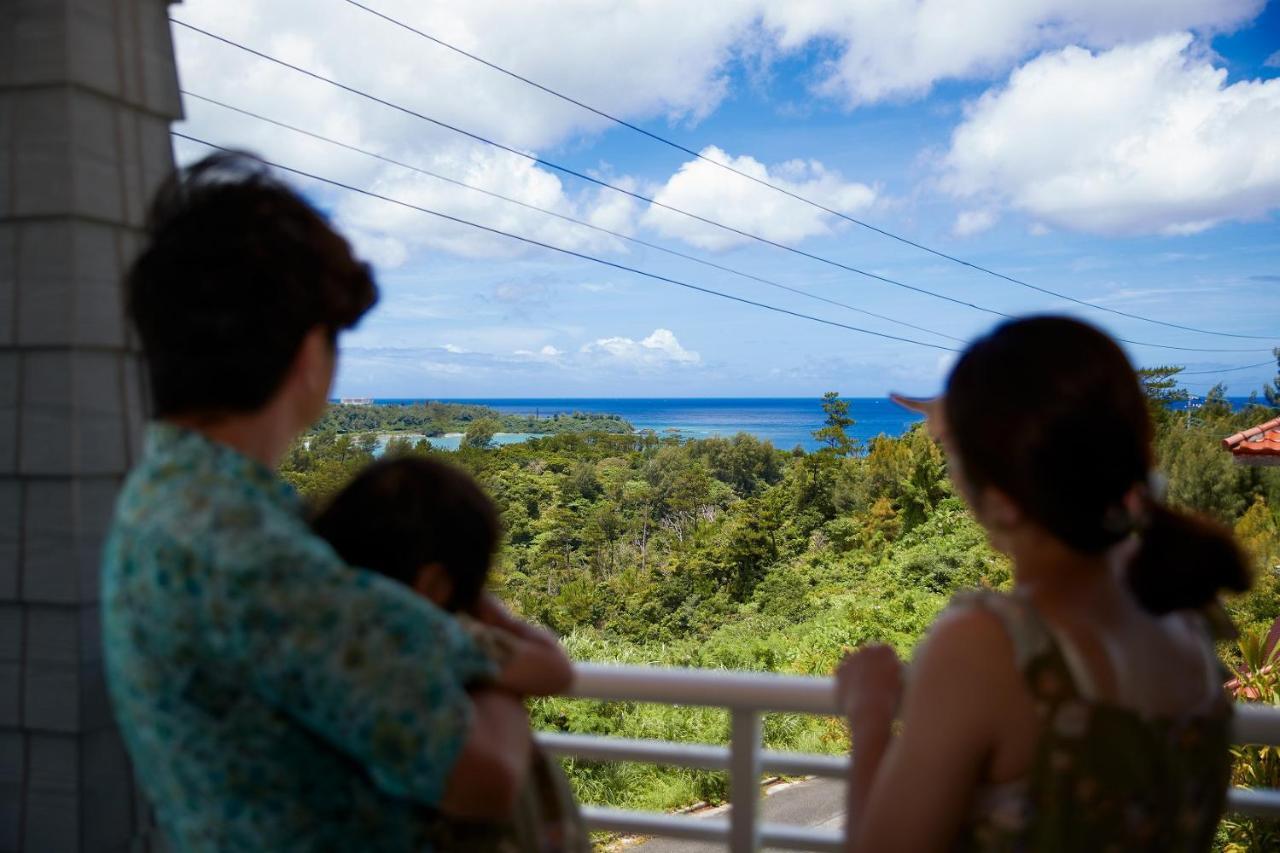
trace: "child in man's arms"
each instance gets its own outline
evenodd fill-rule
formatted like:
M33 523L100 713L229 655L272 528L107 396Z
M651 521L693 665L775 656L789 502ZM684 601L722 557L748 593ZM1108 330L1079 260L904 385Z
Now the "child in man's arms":
M553 634L513 618L485 587L492 557L498 544L500 526L495 507L473 479L458 468L426 458L409 456L375 462L334 498L313 521L314 528L348 564L374 571L402 582L458 618L494 660L498 671L491 685L522 695L551 695L567 689L573 675L570 662ZM559 765L535 748L528 780L509 824L501 826L475 824L441 817L437 848L545 853L584 853L591 847L575 802Z

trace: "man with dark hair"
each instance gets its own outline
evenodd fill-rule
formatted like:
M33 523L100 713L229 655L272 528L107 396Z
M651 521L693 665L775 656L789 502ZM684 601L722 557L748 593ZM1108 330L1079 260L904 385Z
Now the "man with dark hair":
M356 324L378 297L370 272L320 214L248 155L213 155L176 175L160 192L151 215L150 238L127 280L129 310L142 343L156 421L148 430L146 452L121 493L105 554L103 608L106 667L113 703L142 784L178 850L428 850L434 812L487 820L509 812L524 777L530 752L527 718L517 698L492 690L463 691L458 685L491 677L493 665L453 619L392 581L348 566L308 528L294 494L273 471L292 441L324 411L334 371L336 335Z

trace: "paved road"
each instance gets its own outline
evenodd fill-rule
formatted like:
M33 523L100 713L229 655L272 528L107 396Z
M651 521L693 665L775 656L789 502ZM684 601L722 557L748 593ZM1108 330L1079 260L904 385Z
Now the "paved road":
M843 822L844 808L844 783L829 779L812 779L778 788L763 799L762 806L763 821L832 829L836 828ZM718 853L724 849L720 844L672 839L654 839L628 849L645 853ZM717 811L718 816L726 813Z

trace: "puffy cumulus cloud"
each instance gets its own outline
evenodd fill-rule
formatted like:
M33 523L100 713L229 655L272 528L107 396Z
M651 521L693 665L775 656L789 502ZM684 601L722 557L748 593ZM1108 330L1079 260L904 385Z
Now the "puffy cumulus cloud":
M729 66L743 32L755 25L753 2L689 5L675 0L601 4L586 0L544 0L514 5L496 0L454 3L443 0L375 0L374 8L628 119L698 120L713 111L727 93ZM329 2L321 13L309 0L192 0L175 9L174 17L404 106L527 151L552 146L610 126L607 121L449 51L346 3ZM181 82L187 90L616 231L633 229L636 204L614 193L593 191L571 200L558 178L530 163L245 53L177 25L173 28ZM210 141L254 150L277 162L569 248L592 250L616 248L597 233L384 164L188 96L183 131ZM353 199L342 191L311 185L323 205L335 207L340 225L366 232L359 245L380 265L397 266L406 260L389 239L408 249L427 247L475 257L523 252L513 243L372 199ZM177 153L186 162L208 151L184 142Z
M385 168L369 180L370 188L379 195L545 243L579 251L621 250L623 242L594 230L463 187L395 167ZM419 158L420 166L490 192L585 222L597 218L599 210L616 224L625 217L626 206L620 212L613 200L594 193L575 198L569 195L559 177L529 161L500 151L471 148L441 149ZM437 249L468 257L508 256L542 250L499 235L368 196L345 192L335 198L335 213L341 226L391 237L410 247Z
M778 50L798 50L818 40L834 44L838 49L817 86L819 92L851 106L923 95L937 82L949 78L987 77L999 74L1032 52L1077 43L1102 48L1184 29L1210 33L1231 29L1255 17L1266 0L1055 0L880 0L876 2L831 2L827 0L780 0L763 6L762 20Z
M987 230L995 224L998 218L997 214L989 209L962 210L957 216L952 228L953 234L961 237L970 236Z
M514 352L515 356L537 361L554 361L564 355L564 351L552 345L548 344L535 351L534 350L520 349Z
M581 347L580 353L596 360L637 368L654 368L683 365L690 366L701 364L701 357L699 353L684 348L671 330L660 328L654 330L649 336L639 341L620 336L600 338Z
M794 242L812 236L830 233L836 218L812 206L741 177L702 159L688 161L653 195L654 200L779 242ZM734 157L712 145L700 151L703 156L727 164L747 174L785 188L844 213L855 213L868 207L876 200L876 191L866 184L844 181L838 172L827 170L819 161L789 161L771 169L748 155ZM660 233L704 249L721 250L747 242L747 238L651 204L642 217L642 223Z
M1094 54L1077 46L1042 55L1018 69L1004 87L987 92L970 107L943 159L943 187L956 195L1007 204L1050 226L1103 234L1183 234L1201 231L1225 220L1259 218L1280 204L1280 149L1263 141L1280 138L1280 80L1227 82L1227 72L1193 47L1190 34L1174 34Z
M712 112L728 92L728 67L741 40L757 20L757 3L746 0L694 5L676 0L650 0L644 3L544 0L513 4L499 0L375 0L372 8L612 113L638 119L698 120ZM517 146L539 149L606 126L608 121L529 87L348 4L329 1L321 12L311 0L192 0L175 9L175 17L337 79L352 86ZM313 127L332 113L356 122L373 138L403 140L422 135L428 126L417 119L377 106L179 27L175 28L181 77L185 86L275 115L285 112Z

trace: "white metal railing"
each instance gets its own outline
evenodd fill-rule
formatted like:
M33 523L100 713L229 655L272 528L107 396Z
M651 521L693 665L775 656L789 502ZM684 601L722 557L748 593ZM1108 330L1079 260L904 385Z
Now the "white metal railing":
M597 830L723 842L735 853L758 850L762 845L809 851L839 851L843 842L842 832L761 822L758 818L762 773L846 778L848 757L763 750L761 740L761 714L774 711L836 715L833 679L760 673L592 664L577 664L574 685L566 695L577 698L720 707L730 710L729 746L540 732L537 742L551 754L607 761L631 761L729 771L729 818L701 818L589 806L582 809L587 827ZM1237 743L1280 745L1280 708L1238 705L1235 718L1234 738ZM1254 816L1280 817L1280 790L1234 788L1228 795L1228 811Z

